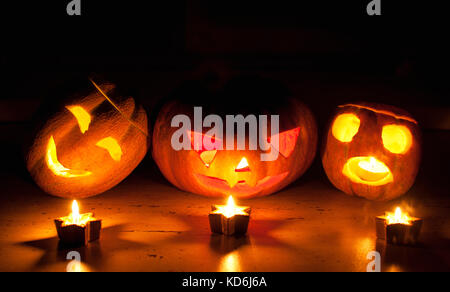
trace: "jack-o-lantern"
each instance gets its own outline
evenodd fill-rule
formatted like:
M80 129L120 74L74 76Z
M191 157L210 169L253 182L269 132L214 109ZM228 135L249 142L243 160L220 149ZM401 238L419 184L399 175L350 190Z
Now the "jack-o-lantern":
M190 85L183 87L174 94L172 100L164 105L156 120L153 135L153 157L165 177L175 186L186 191L207 196L219 196L232 195L237 198L250 198L271 194L280 190L301 176L310 166L315 156L317 143L317 126L312 112L302 103L290 97L286 89L275 82L263 79L249 77L233 79L224 89L212 93L200 85ZM228 139L233 139L236 144L239 129L236 128L232 136L223 135L221 143L223 148L196 148L194 143L196 135L201 140L208 136L209 127L197 133L194 128L188 131L187 138L192 145L191 150L175 150L171 145L171 140L174 134L180 128L171 126L172 120L177 115L186 115L194 126L194 106L202 106L203 116L214 115L221 117L224 122L224 132L226 132L226 115L242 115L242 117L265 115L269 117L267 129L271 130L270 115L279 115L278 148L271 144L269 150L249 150L249 129L245 132L247 148L238 150L237 146L232 150L226 147ZM277 159L265 161L261 160L261 154L278 151ZM267 140L269 144L274 137L269 133ZM221 138L213 137L214 142Z
M118 184L132 172L145 156L148 148L148 129L147 114L141 106L136 106L133 97L123 98L116 93L115 86L111 83L104 83L100 85L92 82L90 92L74 98L55 114L39 129L27 155L27 167L33 179L44 191L55 196L73 198L82 198L91 196L104 192Z
M400 196L407 192L412 185L418 172L421 155L421 133L417 122L409 113L395 107L386 105L366 103L340 105L326 134L322 156L323 167L330 181L339 189L348 194L362 197L372 200L391 200Z

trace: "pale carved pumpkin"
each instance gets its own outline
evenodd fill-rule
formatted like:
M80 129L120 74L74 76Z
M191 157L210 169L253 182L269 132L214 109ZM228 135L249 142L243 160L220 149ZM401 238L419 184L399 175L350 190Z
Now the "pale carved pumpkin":
M372 200L391 200L400 196L407 192L414 182L419 168L421 153L421 134L417 121L413 119L411 115L405 111L392 106L368 103L356 103L339 106L326 134L322 156L323 167L330 181L339 189L348 194L362 197Z
M71 198L82 198L100 194L115 186L130 174L145 156L148 148L148 125L146 111L140 106L136 106L133 97L123 98L115 93L115 85L108 83L98 84L91 82L89 93L79 96L69 102L57 113L52 116L37 133L33 143L29 150L27 157L27 167L33 179L44 191L55 196Z
M232 81L220 92L210 92L200 85L190 84L173 93L172 100L164 105L156 120L153 135L153 158L166 178L174 185L183 190L207 196L225 196L232 195L237 198L250 198L271 194L280 190L301 176L310 166L315 156L317 143L317 127L313 114L304 104L288 95L285 88L270 80L249 78L239 78ZM171 138L179 128L170 126L174 116L181 114L188 116L194 126L194 106L202 106L204 116L211 114L218 115L225 121L227 115L241 115L246 117L250 114L257 115L279 115L278 149L270 149L278 152L278 157L272 161L261 161L261 154L270 151L254 150L238 150L214 149L194 148L195 135L203 139L207 136L207 128L200 132L190 130L187 136L192 144L192 150L174 150L171 146ZM228 137L224 134L222 138L223 145L227 144ZM234 142L238 142L237 131L235 131ZM246 142L248 147L249 140L247 131ZM267 136L268 142L274 137Z

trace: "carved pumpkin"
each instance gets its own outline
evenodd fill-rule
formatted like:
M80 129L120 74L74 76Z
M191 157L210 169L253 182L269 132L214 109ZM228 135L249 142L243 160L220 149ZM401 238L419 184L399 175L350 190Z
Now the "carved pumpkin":
M99 86L93 82L89 93L76 98L69 102L57 113L52 116L37 133L33 143L27 155L27 167L33 179L45 192L59 197L82 198L91 196L104 192L118 184L132 172L145 156L147 151L148 130L147 117L145 110L141 106L136 106L133 98L122 98L115 93L115 84L105 83Z
M239 78L229 82L225 89L211 93L199 84L195 85L191 84L183 87L173 94L172 100L164 105L156 120L153 135L153 157L163 174L172 184L185 191L208 196L225 196L232 195L237 198L249 198L271 194L280 190L301 176L310 166L316 153L317 139L317 126L312 113L304 104L290 97L285 88L274 82L257 78ZM171 139L178 127L171 127L172 118L179 114L187 115L194 126L193 106L202 106L203 117L212 114L220 116L224 122L224 133L226 115L241 115L246 118L250 113L257 117L261 114L270 115L279 115L278 150L271 143L271 150L278 151L278 159L270 161L261 161L261 154L270 151L249 150L249 130L246 131L247 150L225 150L228 139L238 140L236 130L233 138L223 135L223 149L195 149L193 144L192 150L174 150L171 146ZM202 139L207 136L207 129L197 133L193 128L187 135L192 144L197 134ZM268 142L272 139L267 135ZM268 129L272 129L269 123Z
M421 134L417 122L406 111L387 105L364 103L340 105L327 132L322 157L323 167L330 181L339 189L348 194L362 197L372 200L391 200L400 196L407 192L412 185L418 172L421 155Z

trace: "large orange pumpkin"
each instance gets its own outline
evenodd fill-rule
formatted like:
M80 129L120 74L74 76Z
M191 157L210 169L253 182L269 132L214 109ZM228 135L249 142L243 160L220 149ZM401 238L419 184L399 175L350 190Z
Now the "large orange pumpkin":
M249 198L271 194L280 190L301 176L310 166L316 153L317 139L317 127L312 112L301 102L291 97L284 87L273 81L256 78L238 78L231 81L224 89L217 92L210 92L200 85L191 83L176 91L173 95L171 101L163 106L155 123L153 135L153 157L165 177L174 185L183 190L190 192L207 196L217 196L232 195L239 198ZM211 114L218 115L225 121L227 115L236 115L240 114L246 117L250 114L257 115L279 115L279 149L273 149L279 152L278 159L271 161L261 161L261 153L267 152L259 150L222 150L218 149L182 150L177 151L172 148L171 139L178 127L171 127L171 120L177 115L182 114L188 116L193 126L194 122L193 106L202 106L203 116ZM195 134L204 137L206 130L199 133L191 130L188 138L193 142ZM223 134L223 145L227 144L228 137ZM237 130L233 140L237 141ZM246 140L248 146L248 130Z
M322 156L323 167L330 181L339 189L348 194L362 197L372 200L391 200L400 196L407 192L414 182L418 171L421 155L421 134L417 121L413 119L411 115L405 111L392 106L362 102L339 106L333 118L330 126L326 134Z
M26 158L28 170L35 181L44 191L55 196L71 198L84 198L104 192L118 184L132 172L145 156L148 148L148 125L146 111L140 106L136 106L133 97L124 98L118 95L112 82L99 85L91 83L89 92L81 94L64 105L59 112L53 115L38 132Z

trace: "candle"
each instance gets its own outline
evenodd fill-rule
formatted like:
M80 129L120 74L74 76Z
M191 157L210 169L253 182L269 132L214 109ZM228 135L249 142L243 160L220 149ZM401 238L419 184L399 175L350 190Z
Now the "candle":
M377 237L381 239L386 240L388 243L404 245L411 244L416 244L418 240L420 233L423 221L422 219L411 217L406 213L402 211L401 207L397 207L395 212L388 212L383 216L378 216L376 219L376 225Z
M211 230L214 233L229 235L241 235L247 233L250 218L251 208L243 206L237 206L232 196L230 196L228 200L227 205L213 205L210 212L209 217L210 224Z
M97 240L100 238L101 220L94 217L93 213L88 213L80 214L78 204L75 199L72 204L72 212L68 216L59 218L54 220L58 236L62 244L74 246L80 246L85 245L89 242Z
M369 157L366 159L362 160L358 162L358 166L354 168L356 173L362 180L367 181L378 181L382 179L388 175L389 174L389 170L385 164L377 160L377 159L373 157Z

